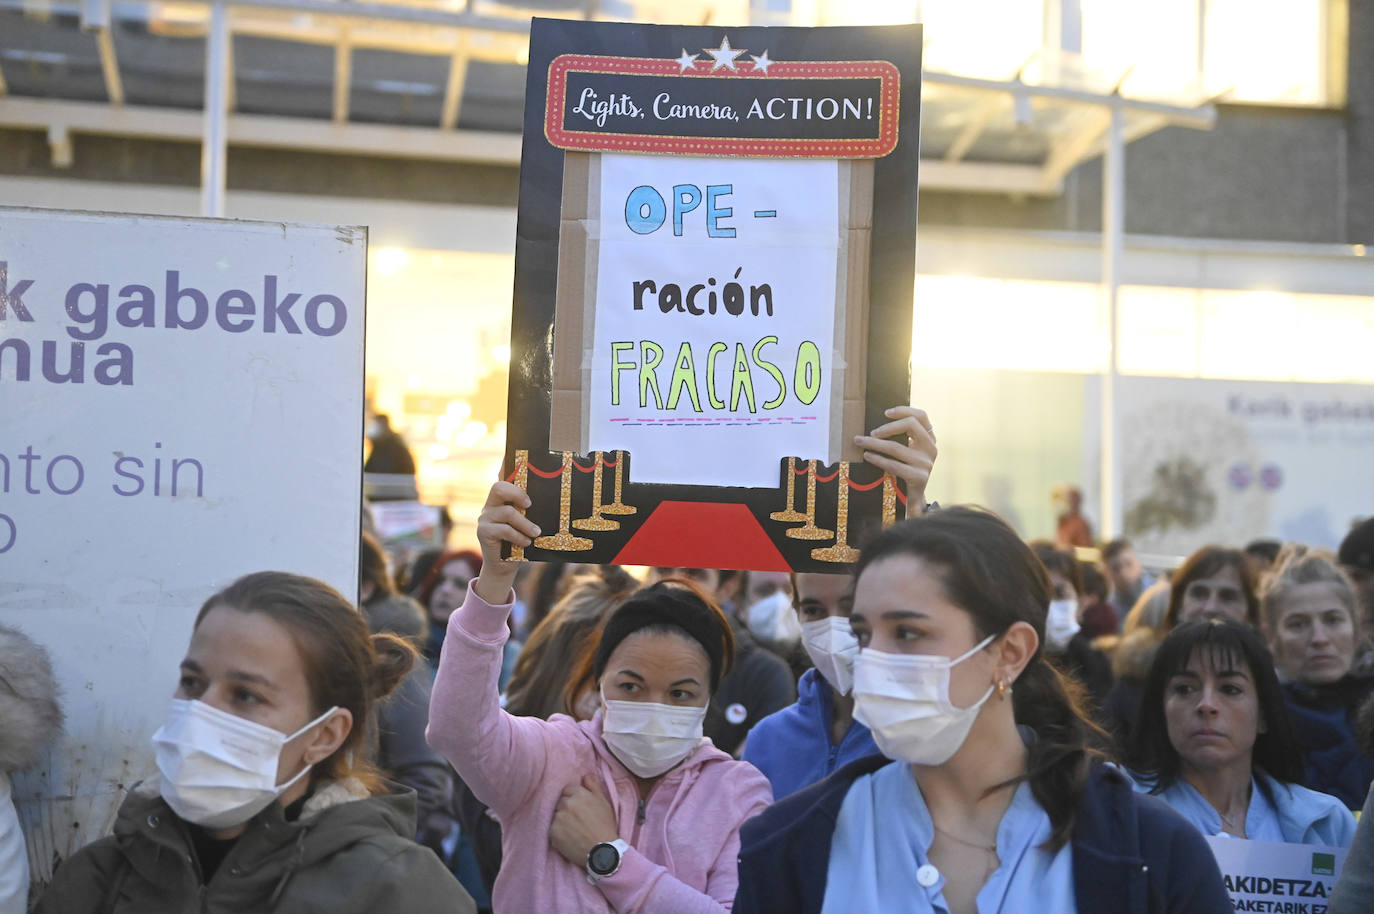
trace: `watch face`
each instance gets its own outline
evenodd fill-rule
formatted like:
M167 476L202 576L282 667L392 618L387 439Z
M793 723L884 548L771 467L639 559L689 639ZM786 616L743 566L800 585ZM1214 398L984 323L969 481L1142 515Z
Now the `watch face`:
M607 843L603 843L595 846L589 854L589 868L598 875L605 875L614 871L618 864L620 855L615 847Z

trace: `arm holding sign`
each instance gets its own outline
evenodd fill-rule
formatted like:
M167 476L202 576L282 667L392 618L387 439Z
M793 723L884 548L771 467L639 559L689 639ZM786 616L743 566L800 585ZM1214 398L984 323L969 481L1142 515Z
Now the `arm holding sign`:
M451 762L476 796L500 815L520 803L542 776L548 753L545 722L536 718L516 718L500 709L497 686L504 646L509 633L506 621L514 602L512 587L519 563L503 561L501 543L512 542L527 546L539 528L520 513L530 503L527 495L515 485L502 482L493 486L478 522L477 532L483 555L482 571L470 586L463 606L452 614L432 692L427 740Z
M926 412L911 406L895 406L884 411L890 421L875 429L868 435L855 437L854 444L864 450L864 460L877 468L898 478L906 484L908 502L911 515L922 513L927 503L925 499L926 489L938 452L933 425Z

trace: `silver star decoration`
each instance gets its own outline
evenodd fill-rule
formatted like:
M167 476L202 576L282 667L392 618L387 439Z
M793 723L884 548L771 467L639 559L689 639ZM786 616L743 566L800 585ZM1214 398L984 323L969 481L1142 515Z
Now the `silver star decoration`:
M732 70L736 70L735 59L744 53L746 49L734 49L729 45L728 36L723 38L721 45L718 49L706 48L702 50L711 56L714 61L710 70L714 71L723 67Z
M693 69L698 60L697 55L689 55L684 48L681 55L676 61L680 67L680 72L684 72L689 69Z
M769 68L774 62L768 56L768 51L766 50L760 55L753 55L752 58L754 65L754 70L767 74Z

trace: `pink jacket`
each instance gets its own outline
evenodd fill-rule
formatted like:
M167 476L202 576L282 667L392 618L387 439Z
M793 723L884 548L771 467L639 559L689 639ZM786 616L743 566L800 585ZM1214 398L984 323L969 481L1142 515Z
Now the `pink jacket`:
M503 864L493 892L493 908L500 914L591 912L694 914L730 910L736 892L740 826L772 801L769 783L753 766L733 759L706 741L653 787L641 811L635 779L608 749L601 736L601 718L580 723L560 713L547 721L510 716L500 708L496 686L512 603L490 606L470 588L463 606L451 616L431 699L427 740L451 762L475 795L490 807L503 826ZM620 837L630 845L617 874L590 885L584 867L567 863L549 843L549 830L562 789L591 771L599 779L616 812Z

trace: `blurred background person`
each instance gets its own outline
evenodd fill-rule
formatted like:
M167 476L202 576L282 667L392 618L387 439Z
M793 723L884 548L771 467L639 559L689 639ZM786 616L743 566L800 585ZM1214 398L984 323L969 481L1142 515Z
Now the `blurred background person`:
M1156 651L1165 634L1164 628L1171 592L1168 580L1156 582L1146 589L1126 617L1120 637L1112 645L1110 636L1098 643L1109 645L1114 680L1113 685L1102 707L1099 719L1104 727L1113 737L1118 747L1129 746L1135 716L1144 682Z
M1357 671L1367 673L1374 672L1374 518L1370 518L1354 526L1340 544L1338 555L1339 562L1355 586L1361 609L1361 629L1363 637L1357 652L1355 667Z
M469 584L481 572L482 557L472 549L445 551L437 558L420 587L417 598L428 610L429 633L423 647L423 654L432 671L437 671L448 619L466 597ZM522 643L512 636L506 643L499 688L504 691L514 670ZM558 567L550 564L544 568Z
M1201 548L1188 557L1171 578L1170 602L1164 625L1170 630L1177 625L1199 618L1229 618L1258 629L1260 624L1258 601L1249 565L1243 553L1235 549L1212 545Z
M1082 629L1089 639L1096 639L1100 637L1119 633L1123 616L1119 618L1108 602L1109 584L1095 562L1079 560L1078 565L1083 587L1080 597L1079 619Z
M366 427L366 436L371 445L370 452L364 464L364 473L408 475L415 475L416 465L412 454L403 437L391 427L389 414L376 413Z
M417 798L417 842L431 849L447 863L452 864L452 844L457 822L452 812L454 783L453 769L425 740L433 676L427 664L415 663L393 692L376 703L375 719L369 723L367 733L378 767L391 779L414 790ZM361 609L372 633L390 633L405 639L418 650L426 641L429 627L424 609L417 602L395 591L382 548L375 538L365 532L361 535L359 596ZM471 894L474 887L464 883Z
M26 842L12 798L12 776L17 772L34 766L62 732L64 718L57 685L47 651L18 629L0 625L0 914L24 914L28 909L30 877Z
M1108 542L1101 550L1101 561L1110 585L1108 602L1118 618L1118 627L1124 623L1126 615L1134 607L1142 591L1153 583L1153 579L1145 573L1130 541L1124 538L1119 538Z
M1251 541L1244 547L1243 551L1250 569L1251 578L1257 588L1265 574L1271 570L1282 547L1282 543L1273 539L1262 538Z
M1258 632L1232 620L1200 620L1177 627L1164 639L1149 670L1128 760L1140 789L1161 797L1206 835L1224 834L1253 840L1346 847L1353 836L1356 821L1338 798L1303 787L1303 759L1290 722L1270 653Z
M1266 631L1280 675L1297 739L1303 750L1306 786L1335 796L1352 809L1360 807L1374 777L1374 757L1364 752L1356 734L1356 718L1360 707L1374 692L1374 676L1353 671L1355 649L1360 640L1360 617L1355 587L1331 556L1289 544L1264 582L1263 602Z
M415 663L415 648L392 634L371 634L350 600L317 580L279 572L248 574L210 598L198 613L168 718L153 738L159 776L136 785L122 804L113 835L90 844L61 865L36 909L43 914L142 914L154 910L247 912L473 912L473 901L432 852L415 844L415 797L408 788L385 786L369 762L364 730L375 701L391 692Z
M1089 634L1083 631L1079 618L1079 594L1082 584L1080 565L1069 552L1058 549L1046 540L1030 543L1032 551L1045 567L1049 575L1052 595L1046 618L1044 652L1059 665L1060 670L1077 680L1086 690L1091 713L1097 714L1112 686L1112 674L1108 657L1094 648Z
M1094 545L1092 526L1082 512L1082 491L1076 486L1069 485L1056 489L1054 495L1055 501L1063 505L1063 510L1058 514L1056 522L1056 544L1062 548L1089 547Z

